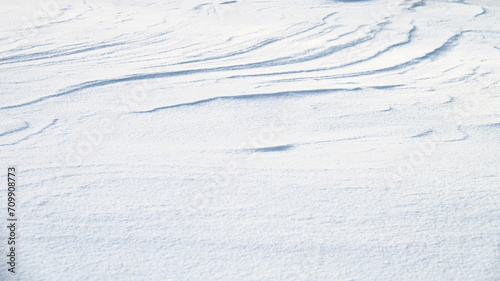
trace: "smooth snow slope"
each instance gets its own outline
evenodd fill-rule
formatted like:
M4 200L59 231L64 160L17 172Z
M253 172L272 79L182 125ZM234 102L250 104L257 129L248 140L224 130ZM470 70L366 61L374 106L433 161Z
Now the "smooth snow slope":
M6 242L1 244L0 280L500 280L500 86L500 0L443 1L357 0L218 1L88 0L4 0L0 5L0 158L4 168L17 164L19 185L18 274L7 274L5 260ZM6 206L6 185L0 187L2 207ZM7 241L7 231L0 231L0 241Z

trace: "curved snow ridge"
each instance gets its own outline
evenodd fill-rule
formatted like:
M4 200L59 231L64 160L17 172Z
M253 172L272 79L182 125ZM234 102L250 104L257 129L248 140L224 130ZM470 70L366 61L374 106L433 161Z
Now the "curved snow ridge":
M435 132L435 131L431 129L410 137L411 138L421 138L429 136Z
M388 72L392 72L396 71L405 70L416 65L417 65L425 60L430 60L434 59L439 56L444 52L448 51L461 36L462 32L451 37L438 47L420 56L404 62L391 66L364 71L330 75L322 76L318 76L314 78L319 79L329 79L348 78L366 76L374 75L383 73Z
M240 63L241 66L252 68L260 66L275 66L299 63L321 58L338 52L345 48L352 47L360 43L369 41L373 37L373 33L380 31L389 21L377 23L371 32L366 31L360 32L364 26L359 26L353 30L348 30L338 33L333 33L333 38L328 38L333 31L340 28L341 25L326 26L312 34L311 32L326 24L324 22L288 35L280 36L271 33L269 38L260 41L252 46L234 51L234 46L224 46L221 54L200 59L184 61L176 64L183 64L195 62L202 62L219 59L227 59L236 55L248 54L249 52L258 50L280 41L281 45L269 50L263 51L253 55L250 62L245 63ZM269 59L268 51L275 51L279 49L289 52L278 58ZM356 35L355 38L348 39L347 42L339 43L333 46L329 46L329 43L340 39L348 35ZM317 45L311 49L307 43L311 40L316 40L318 39L324 41L327 46ZM295 48L289 48L287 47L294 44ZM327 18L335 14L335 12L325 17ZM289 42L281 42L290 38ZM254 61L256 57L258 61ZM311 52L316 53L311 55ZM228 49L226 52L224 48Z
M294 63L309 61L327 56L338 51L346 48L355 46L361 42L369 41L372 37L371 34L378 32L383 29L384 26L392 22L388 17L374 17L375 23L375 25L371 30L366 28L368 26L374 24L373 21L360 26L357 26L356 31L362 31L361 37L348 40L351 42L345 42L335 46L326 47L321 45L316 45L317 50L313 50L318 54L308 55L305 57L297 59L297 54L307 54L307 52L312 50L305 49L304 48L304 43L317 39L329 42L337 40L345 36L347 34L341 34L335 38L327 38L333 29L343 26L336 22L326 24L326 20L336 13L331 13L322 19L323 23L312 28L298 33L282 37L278 40L289 38L293 39L293 42L289 42L297 48L288 48L285 50L295 52L287 54L278 60L282 60L281 64ZM311 31L325 25L323 29L311 34L306 31ZM207 58L207 60L211 60L215 58L225 58L224 55L218 55L220 56ZM260 54L253 57L261 58L265 58L267 54ZM259 62L268 64L277 65L275 61ZM295 37L299 34L305 34L307 37L299 38ZM189 62L197 62L204 61L204 59L200 59L193 61L186 61ZM290 46L290 44L281 46L284 47ZM251 48L247 50L255 50L255 48ZM276 42L272 38L271 41ZM278 37L271 37L275 39ZM228 55L232 56L234 53ZM353 32L348 32L349 34Z
M12 134L22 131L27 130L29 127L29 123L25 121L21 121L23 122L12 122L8 123L0 124L0 137L6 136Z
M101 80L97 80L85 82L74 86L68 87L67 89L55 94L44 96L34 100L19 104L0 107L0 110L12 109L35 104L50 99L56 98L91 88L105 86L124 82L135 81L150 79L154 79L175 76L184 75L201 72L204 72L204 70L186 70L184 71L179 71L158 73L146 74L138 74L127 76L120 78L107 79Z
M360 111L356 111L348 114L343 114L339 115L331 116L331 118L340 119L344 119L358 116L363 116L376 114L381 113L386 113L394 111L394 108L390 106L384 106L384 105L380 107L382 108L374 109L364 109Z
M487 123L489 124L484 124L476 126L479 128L489 128L500 129L500 123Z
M295 77L287 80L310 79L326 79L347 78L373 75L380 74L387 72L404 70L428 60L432 60L438 58L451 49L466 31L462 31L446 39L443 43L431 50L421 55L409 59L391 66L383 66L375 69L357 72L348 72L341 74L326 74L313 76ZM341 70L346 67L358 65L363 66L363 63L367 63L383 55L391 53L393 50L403 46L411 45L414 34L417 29L413 24L406 34L406 38L388 45L379 49L375 49L375 53L364 58L346 62L337 66L308 69L282 71L278 72L269 72L258 74L253 73L229 76L228 78L235 78L258 77L286 75L310 73L321 72L325 72L333 70ZM367 50L374 50L370 44L374 44L369 40L362 40L358 42L351 42L350 45L346 45L336 51L345 52L346 56L354 58L354 54L364 54L358 49L350 53L349 48L357 46L358 43L367 43ZM294 62L305 62L299 59ZM310 60L315 59L311 57Z
M360 136L344 137L336 138L332 139L324 140L311 141L292 144L287 144L271 146L258 147L254 148L246 148L235 151L250 153L257 153L280 152L286 152L296 148L307 146L314 146L324 144L349 141L362 140L375 137L377 137L373 135L358 135Z
M261 54L253 54L253 58L257 58L257 60L240 65L249 68L275 66L298 64L324 58L343 51L357 46L362 43L370 42L376 34L383 30L383 27L389 24L389 20L375 24L369 31L364 29L367 26L358 26L353 30L349 30L337 32L331 32L343 26L340 25L332 25L323 27L324 23L284 36L270 38L252 47L224 55L189 61L179 63L181 64L195 62L202 62L215 59L226 59L235 55L247 54L272 44L280 42L283 43L279 46L276 46L277 49L285 50L288 52L280 57L269 59L263 49ZM315 46L312 48L306 43L312 40L320 40L326 43L323 45ZM324 20L334 15L333 13L326 16ZM295 48L286 48L291 45L295 46ZM342 38L344 42L339 42ZM291 42L281 42L287 40ZM266 50L270 52L276 50ZM322 29L316 30L322 27Z
M187 64L192 63L197 63L230 58L240 55L248 54L254 51L259 50L272 44L289 39L295 39L298 35L307 34L307 33L325 25L326 25L326 19L336 14L338 12L334 12L322 18L322 23L317 24L312 26L308 26L304 29L294 32L291 34L282 36L278 36L270 35L273 37L260 40L256 43L252 45L247 47L243 47L243 49L237 49L235 52L233 46L224 46L223 48L228 49L226 53L215 56L211 56L199 59L184 61L177 63L177 65ZM317 31L320 32L325 32L323 31Z
M296 46L296 48L288 49L289 52L275 58L270 58L265 54L252 54L258 59L253 59L249 62L223 66L230 70L241 70L282 66L295 65L297 69L304 68L304 63L308 63L334 55L342 53L344 57L341 61L348 60L353 53L359 53L359 51L349 53L348 51L358 46L363 43L369 44L377 33L381 31L388 22L383 22L377 24L371 32L360 32L364 26L358 27L352 31L346 31L335 36L334 38L326 40L326 46L321 45L320 47L310 48L303 44L309 40L318 40L319 34L309 35L305 38L296 38L297 36L317 28L317 26L298 32L294 34L280 37L275 37L268 39L248 48L219 56L181 62L177 65L197 62L197 63L210 61L212 60L227 59L237 55L244 55L271 45L291 38L294 41L282 46L276 46L276 48L284 50L284 48L290 45ZM345 42L338 42L334 45L330 44L351 35L355 38L346 38ZM394 43L395 46L408 42L408 38L402 42ZM339 26L327 27L328 30ZM343 64L351 64L352 62L347 61ZM324 68L323 70L329 70L334 68ZM334 67L337 68L342 67L343 65ZM332 60L337 62L337 59ZM321 33L326 31L319 31Z
M307 90L288 91L254 94L246 94L230 96L220 96L189 102L159 107L148 110L138 111L133 111L126 114L133 114L154 113L163 110L181 107L198 105L218 100L225 100L248 99L271 98L286 97L302 95L308 95L327 94L337 92L350 92L368 89L375 89L379 90L395 88L405 85L401 84L401 85L370 86L363 87L341 88L331 88ZM376 112L379 113L388 112L393 110L393 108L389 106L384 106L383 108L373 111L358 113L356 114L364 114ZM354 114L347 115L338 116L338 118L356 115Z
M218 100L233 99L248 99L269 98L273 98L286 96L299 95L324 94L335 92L346 91L356 91L364 89L356 86L355 88L342 88L320 89L309 90L293 91L288 91L268 93L254 94L239 95L231 96L219 96L201 100L190 102L171 105L160 107L155 108L150 110L129 112L128 114L133 114L154 113L163 110L175 108L180 107L198 105Z
M243 69L241 65L237 65L235 66L221 67L202 69L180 70L178 71L166 72L162 72L143 74L136 74L127 76L120 78L107 79L101 80L97 80L86 82L70 87L56 94L49 95L41 97L37 99L19 104L0 107L0 110L4 110L16 108L31 105L50 99L56 98L91 88L105 86L118 83L162 78L186 75L201 73Z
M29 134L19 139L9 143L6 143L0 144L0 148L2 146L7 146L16 145L22 142L41 134L47 130L48 129L54 126L58 121L58 119L53 119L53 121L49 124L43 127L37 131Z
M278 58L258 57L258 61L252 61L244 63L240 61L234 61L231 65L215 67L188 69L182 70L161 72L146 74L135 73L123 77L104 80L97 80L86 82L70 87L55 94L41 97L37 99L20 104L0 107L0 110L9 109L34 104L49 99L77 92L85 89L117 83L139 80L160 78L204 73L211 72L227 72L253 69L258 68L262 69L266 73L258 74L249 73L230 77L248 77L248 75L265 76L335 70L341 69L349 66L360 65L367 63L379 57L383 54L392 53L394 49L406 45L411 45L413 34L417 28L413 25L404 38L393 42L382 40L382 42L387 45L382 46L378 42L375 45L383 48L377 48L376 52L372 54L363 54L363 58L350 57L342 64L331 67L315 66L309 69L304 69L302 63L313 63L317 60L325 61L325 57L348 50L346 54L350 55L348 49L355 49L359 48L359 44L366 43L368 47L371 42L375 39L377 35L366 34L361 38L354 41L350 41L342 45L337 45L319 49L312 49L304 53L291 55L287 54ZM314 79L324 79L347 78L380 74L384 72L401 70L419 63L426 59L431 59L435 56L440 56L442 52L448 50L461 35L457 34L449 39L440 47L424 55L396 65L390 66L380 66L376 64L374 66L379 68L357 72L350 72L346 70L342 73L332 74L326 73L320 76L313 76ZM37 54L41 58L29 58L27 60L45 58L54 58L50 56L67 55L80 52L93 51L91 46L88 51L85 48L58 54L52 54L49 52L42 52ZM285 72L274 72L270 67L294 65L295 63L297 67ZM240 53L250 52L255 49L250 48L246 50L237 50L232 55ZM260 43L264 46L271 44L277 39L269 39L272 41L264 41ZM97 46L94 48L117 46L122 43L114 43L107 46ZM380 23L381 28L388 23ZM210 57L207 59L215 59L219 57ZM263 46L254 46L253 48L260 48ZM311 77L304 77L303 79L308 79ZM374 33L379 34L380 30ZM18 57L13 59L23 59ZM371 64L368 69L373 67Z
M347 43L344 45L332 47L328 50L314 56L303 58L309 61L317 59L323 59L323 58L339 52L344 52L345 62L341 61L341 64L337 66L306 70L302 72L314 72L335 70L354 65L368 62L398 47L411 43L411 39L416 29L416 27L412 24L408 31L404 33L404 38L395 42L386 43L385 46L379 46L384 43L372 42L379 36L379 32L373 35L367 35L363 38ZM305 60L296 60L295 63L307 61ZM359 56L364 56L364 58L356 58ZM365 46L359 46L365 42Z
M245 148L234 151L237 151L254 153L263 152L285 152L297 148L315 146L319 145L337 143L342 142L357 141L361 141L369 139L373 139L383 137L386 135L383 132L370 134L354 134L347 132L342 136L338 136L334 138L319 140L300 142L295 143L291 144L285 144L272 146L268 146L252 148Z
M70 48L66 50L56 50L24 54L13 55L8 57L0 58L0 65L7 64L11 64L30 61L59 58L72 55L77 54L95 51L113 47L126 45L124 42L119 42L115 43L100 43L94 44L80 48Z
M460 142L468 140L471 136L471 135L466 132L463 127L464 126L457 126L455 130L447 133L448 134L445 134L446 139L437 138L436 141L446 143L456 142Z
M193 69L165 72L161 72L142 74L136 74L118 78L99 80L90 81L66 88L67 89L55 94L44 96L34 100L14 105L0 107L0 110L6 110L31 105L55 98L63 96L84 90L92 88L125 82L139 81L143 80L164 78L202 73L216 72L223 71L244 69L244 65L236 65L234 66L220 67L201 69Z

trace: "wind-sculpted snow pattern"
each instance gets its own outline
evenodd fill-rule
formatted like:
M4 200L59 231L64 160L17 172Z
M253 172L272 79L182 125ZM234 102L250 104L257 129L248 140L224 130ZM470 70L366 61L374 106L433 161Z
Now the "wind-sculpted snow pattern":
M0 232L3 243L0 280L500 280L500 1L492 0L341 0L239 0L235 1L147 0L4 0L0 10L0 159L3 164L2 182L6 183L7 165L17 165L19 214L17 274L6 271L7 229ZM1 184L2 208L6 206L7 185Z

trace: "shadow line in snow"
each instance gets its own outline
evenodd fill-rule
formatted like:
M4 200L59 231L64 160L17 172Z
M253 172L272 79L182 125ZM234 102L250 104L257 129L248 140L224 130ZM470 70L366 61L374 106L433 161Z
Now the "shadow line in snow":
M96 80L82 83L55 94L46 96L20 104L0 107L0 110L4 110L8 109L17 108L34 104L50 99L63 96L90 88L98 87L125 82L137 81L170 77L203 73L230 71L242 70L266 66L266 67L279 65L283 65L283 62L279 60L268 60L268 61L245 64L199 69L190 69L177 71L140 74L135 74L119 78L100 80ZM398 70L404 68L417 64L423 60L432 58L439 55L443 52L448 50L461 37L462 31L447 40L444 44L430 52L420 57L411 60L404 63L393 66L380 69L354 73L328 76L322 78L344 78L370 75L375 74L379 74L382 72ZM274 74L266 74L267 77ZM295 61L296 63L301 61Z
M24 122L23 126L3 132L0 133L0 137L15 133L21 131L25 130L29 128L29 123L25 121Z
M412 138L419 138L431 135L431 134L435 131L431 129L411 137Z
M217 100L232 99L253 99L262 98L277 97L294 95L321 94L342 91L356 91L364 88L356 87L358 88L343 88L325 89L321 89L298 91L290 91L270 93L257 94L253 94L233 96L220 96L191 102L172 105L155 108L150 110L129 112L129 114L133 114L152 113L163 110L168 109L186 106L190 106L195 105L206 103Z
M55 125L58 121L58 119L54 119L50 124L44 127L40 130L34 133L30 134L19 140L12 143L6 144L0 144L0 148L2 146L6 146L15 145L20 143L34 136L38 135L42 133L46 130Z
M266 147L250 149L249 151L254 152L277 152L286 151L292 149L294 146L290 144L286 145L282 145L278 146Z

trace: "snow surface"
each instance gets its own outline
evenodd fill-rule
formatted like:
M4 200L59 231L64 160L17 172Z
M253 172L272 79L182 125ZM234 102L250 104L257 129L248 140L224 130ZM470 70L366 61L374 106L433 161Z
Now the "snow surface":
M500 0L443 1L356 0L239 0L235 1L149 0L2 0L0 12L0 154L3 184L8 165L18 165L18 273L14 276L6 271L7 230L1 231L1 280L500 280L500 89ZM1 209L6 206L6 184L1 185Z

